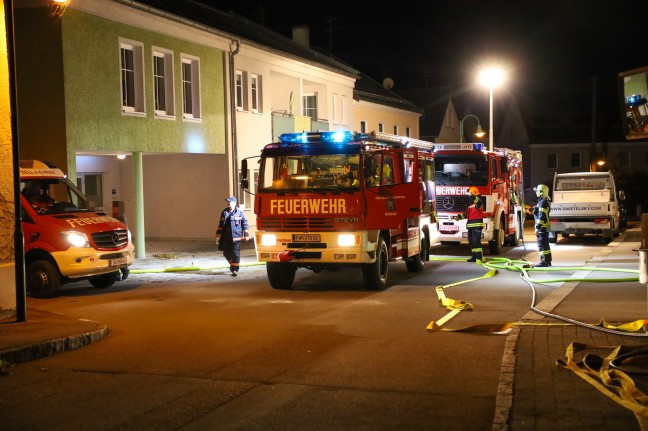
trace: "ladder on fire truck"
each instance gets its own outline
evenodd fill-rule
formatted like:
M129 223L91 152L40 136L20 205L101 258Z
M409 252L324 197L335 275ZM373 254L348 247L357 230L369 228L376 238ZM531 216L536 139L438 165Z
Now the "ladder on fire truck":
M432 152L435 147L434 143L418 139L391 134L383 132L372 131L366 134L358 134L363 140L374 141L378 144L398 144L396 145L406 148L416 148Z

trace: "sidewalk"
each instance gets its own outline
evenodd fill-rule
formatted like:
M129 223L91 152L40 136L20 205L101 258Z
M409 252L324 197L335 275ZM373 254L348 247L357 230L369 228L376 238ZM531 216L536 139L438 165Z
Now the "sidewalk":
M564 359L567 348L573 341L606 346L629 345L648 345L648 338L641 336L625 336L576 325L571 326L555 325L559 320L530 311L520 320L531 325L514 327L508 335L503 358L492 431L555 430L642 430L632 411L619 405L572 372L556 364L557 359ZM79 320L31 308L28 301L27 322L0 323L0 369L7 363L18 363L32 360L79 347L100 340L108 334L109 328L98 322ZM591 323L603 318L612 323L632 321L646 317L646 286L636 282L627 282L616 285L585 281L563 283L535 307L543 312ZM212 241L151 241L146 243L146 257L137 260L131 268L133 272L155 270L181 270L192 267L208 268L228 266ZM628 230L588 262L586 266L637 270L639 265L638 250L641 236L639 227ZM241 262L244 266L257 264L253 242L248 242L243 245ZM630 289L638 293L633 303L613 303L617 289ZM601 277L599 273L583 271L586 278Z
M567 349L573 341L593 346L648 346L648 333L625 334L580 324L595 324L604 319L611 324L619 325L648 317L646 306L646 285L637 282L609 283L583 281L563 283L539 304L534 307L550 317L531 310L520 320L530 326L515 326L508 335L503 359L493 431L553 430L643 430L633 412L617 403L573 372L557 364L557 360L565 360ZM641 233L639 227L627 230L588 262L585 266L638 270ZM589 272L574 277L600 278L621 278L633 275L624 273ZM622 289L633 294L636 301L619 301L616 294ZM632 378L639 389L645 392L646 376L632 374ZM604 349L595 351L596 355L604 357L612 352ZM576 321L580 323L565 326L566 321L551 316L555 316ZM581 360L583 355L575 355L573 360Z

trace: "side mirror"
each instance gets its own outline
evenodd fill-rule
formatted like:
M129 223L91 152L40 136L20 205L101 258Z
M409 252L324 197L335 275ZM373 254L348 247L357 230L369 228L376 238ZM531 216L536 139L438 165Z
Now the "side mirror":
M243 178L242 180L241 178L241 188L244 189L248 189L249 187L249 182L247 178Z
M243 180L247 180L247 174L248 170L247 165L247 159L243 159L241 163L241 176L242 182L243 184Z

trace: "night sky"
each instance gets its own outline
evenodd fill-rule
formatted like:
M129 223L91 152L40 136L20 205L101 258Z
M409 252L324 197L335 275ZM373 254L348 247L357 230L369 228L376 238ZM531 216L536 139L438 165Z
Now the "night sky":
M310 27L311 45L344 61L379 82L388 76L395 81L394 91L413 88L450 86L454 89L468 89L475 85L478 72L484 65L497 64L507 71L506 90L522 95L529 86L551 88L588 85L596 75L602 102L614 104L618 96L617 77L620 72L648 65L648 0L439 0L386 2L263 0L242 1L218 0L200 0L224 11L230 10L254 20L287 37L291 37L293 25L305 24Z

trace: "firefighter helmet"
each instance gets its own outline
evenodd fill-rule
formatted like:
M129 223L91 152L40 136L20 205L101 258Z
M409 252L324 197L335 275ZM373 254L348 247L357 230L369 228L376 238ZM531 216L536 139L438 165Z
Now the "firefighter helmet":
M544 197L548 197L549 193L549 189L546 185L542 184L539 184L538 186L533 189L536 193L537 198Z
M472 195L476 196L480 195L479 189L477 187L473 186L472 186L470 187L469 188L469 194Z

